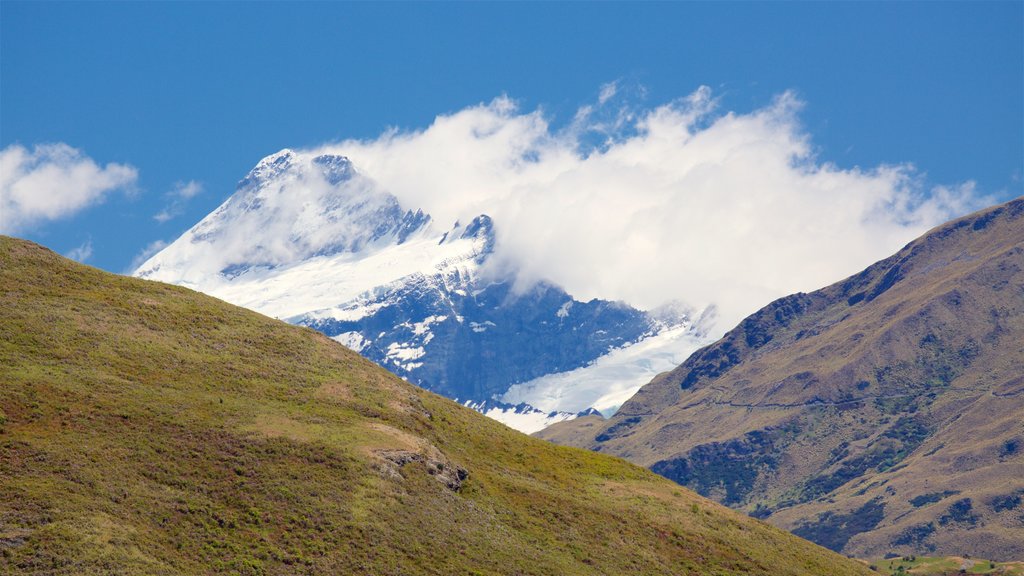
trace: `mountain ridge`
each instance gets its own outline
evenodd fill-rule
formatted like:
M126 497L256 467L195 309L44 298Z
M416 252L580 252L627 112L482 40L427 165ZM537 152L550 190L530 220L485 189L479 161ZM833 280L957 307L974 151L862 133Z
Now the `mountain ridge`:
M890 553L970 553L1002 559L1024 556L1024 519L1019 508L1000 505L1024 492L1024 457L1013 447L1024 444L1021 368L1024 354L1024 201L1019 199L943 224L860 273L815 292L782 297L749 317L717 342L694 353L683 364L646 384L607 422L558 423L538 436L620 455L717 499L843 552L866 557Z

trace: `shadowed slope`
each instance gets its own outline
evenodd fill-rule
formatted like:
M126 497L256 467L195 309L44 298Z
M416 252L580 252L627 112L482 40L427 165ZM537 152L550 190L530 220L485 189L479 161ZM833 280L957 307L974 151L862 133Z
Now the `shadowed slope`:
M693 354L685 363L642 388L614 417L604 423L560 424L541 433L542 437L625 457L726 504L740 508L832 548L863 557L889 552L963 554L1008 559L1024 557L1024 360L1024 200L1019 199L940 226L864 272L816 292L786 296L750 316L718 342Z
M182 288L108 274L68 261L32 243L0 237L0 572L6 574L350 574L859 574L867 571L854 562L703 499L647 471L617 459L531 439L452 402L413 387L312 330L294 327Z

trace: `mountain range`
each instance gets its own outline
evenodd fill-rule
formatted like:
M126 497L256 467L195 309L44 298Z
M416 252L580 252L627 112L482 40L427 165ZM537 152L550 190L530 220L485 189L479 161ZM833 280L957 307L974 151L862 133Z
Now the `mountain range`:
M442 228L424 210L402 208L397 198L360 173L348 158L283 150L262 160L239 184L236 192L208 216L139 267L135 276L183 285L266 314L317 329L413 383L471 406L486 406L486 414L528 432L597 408L610 414L650 377L679 363L702 342L713 310L700 315L678 303L645 312L618 301L578 301L557 286L543 281L521 286L516 273L494 265L496 223L484 213L467 222Z
M965 555L1017 560L1024 555L1024 304L1024 199L1018 199L938 226L894 255L849 278L815 292L794 294L775 301L749 317L716 342L697 351L678 367L654 378L607 420L595 415L555 425L538 434L543 438L624 457L712 498L845 554L876 558L888 553Z
M0 574L235 574L246 575L323 574L522 574L867 575L868 567L705 499L649 471L616 458L533 439L447 399L415 387L314 330L285 323L181 287L110 274L70 261L30 242L0 236L0 562Z

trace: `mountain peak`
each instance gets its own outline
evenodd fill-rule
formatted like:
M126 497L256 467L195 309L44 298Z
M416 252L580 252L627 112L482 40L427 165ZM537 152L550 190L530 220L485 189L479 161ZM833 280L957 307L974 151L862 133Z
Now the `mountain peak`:
M266 156L256 164L238 184L237 188L240 190L252 187L260 183L271 179L288 170L292 165L296 157L295 153L291 149L285 148L273 154Z
M474 238L487 237L491 235L493 230L493 222L489 215L483 214L474 218L462 233L461 238Z
M438 243L440 245L451 243L461 240L471 240L483 243L480 251L481 255L489 255L493 250L495 240L494 235L494 225L491 217L485 214L482 214L473 218L467 226L463 227L460 221L456 221L452 228L443 234Z
M329 184L335 185L352 177L354 173L354 169L351 162L347 157L340 155L321 155L313 158L311 161L314 165L320 167L322 173Z
M207 285L219 276L230 278L257 268L287 265L312 257L343 253L374 252L386 246L401 243L428 227L431 218L421 210L405 210L394 196L378 188L372 181L359 175L348 157L336 154L310 155L284 149L263 159L240 181L236 192L215 210L176 241L141 266L136 274L143 277L184 283L194 286Z

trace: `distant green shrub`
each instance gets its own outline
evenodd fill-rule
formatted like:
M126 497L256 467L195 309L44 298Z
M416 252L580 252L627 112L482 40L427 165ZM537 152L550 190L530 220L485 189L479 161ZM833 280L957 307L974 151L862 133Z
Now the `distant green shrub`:
M819 515L817 522L802 525L791 531L795 534L832 550L839 551L844 547L849 539L858 534L873 529L884 517L884 508L885 504L877 497L848 514L836 514L829 512Z
M1013 493L1003 496L999 496L993 499L992 503L992 507L995 512L1000 512L1004 510L1012 510L1021 505L1021 496L1024 492L1024 491L1017 493Z
M945 491L941 492L937 492L920 495L909 500L909 503L916 508L932 503L937 502L949 496L955 495L961 493L958 491Z
M976 524L977 518L972 512L973 506L970 498L963 498L951 504L946 514L939 518L939 524L944 525L951 523L966 523L972 526Z
M912 526L905 530L893 540L893 544L899 546L924 546L930 550L933 549L933 546L928 546L923 543L931 534L935 532L935 527L933 523L929 523Z

